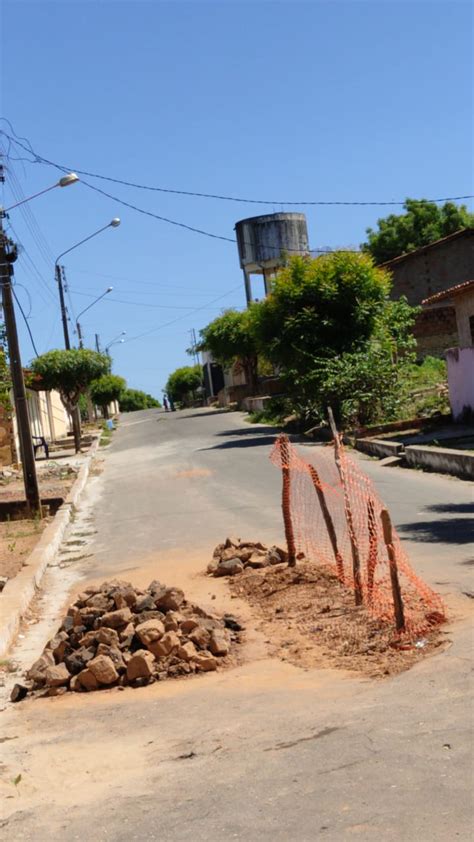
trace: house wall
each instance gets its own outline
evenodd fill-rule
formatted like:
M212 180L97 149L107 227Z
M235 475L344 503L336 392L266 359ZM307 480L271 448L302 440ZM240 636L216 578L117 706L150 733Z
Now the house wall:
M392 279L391 298L396 299L404 295L412 306L419 305L424 299L474 277L474 229L468 230L386 263L382 266L391 273ZM460 344L453 302L427 307L417 317L414 329L419 357L429 354L442 356L446 348Z
M468 348L474 344L471 329L470 319L474 317L474 289L465 293L461 293L455 297L454 301L456 316L459 348Z
M395 259L384 264L383 268L389 270L392 276L392 285L391 297L397 299L404 294L411 305L418 305L424 299L474 277L474 229L469 229L459 234Z
M474 414L474 346L461 348L452 348L446 351L450 402L454 420L462 420L465 413L470 411Z

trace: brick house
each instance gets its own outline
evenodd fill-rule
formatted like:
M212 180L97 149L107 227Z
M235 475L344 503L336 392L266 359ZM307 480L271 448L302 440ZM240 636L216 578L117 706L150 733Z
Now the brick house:
M405 294L409 304L418 305L439 293L443 293L454 285L460 284L474 276L474 228L466 228L385 263L381 266L391 273L393 283L391 297L396 299ZM417 319L415 330L420 358L429 354L441 356L447 348L459 345L455 310L449 296L438 300L435 304L424 306Z

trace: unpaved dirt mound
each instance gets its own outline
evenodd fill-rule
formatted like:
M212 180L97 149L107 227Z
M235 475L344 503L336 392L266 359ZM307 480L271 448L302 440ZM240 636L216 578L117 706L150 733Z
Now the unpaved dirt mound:
M435 630L421 639L399 644L393 627L371 618L365 607L355 607L353 591L343 586L329 570L307 561L301 561L296 568L276 567L259 570L247 570L228 581L233 594L248 601L262 621L261 626L268 638L268 642L274 654L298 666L310 668L315 666L344 668L374 677L379 677L398 673L410 667L418 660L444 643L446 639L442 631Z
M217 616L186 600L182 590L153 581L146 590L135 589L129 582L114 580L86 588L69 608L58 632L26 675L30 685L23 687L17 684L12 695L12 701L19 701L30 690L41 695L60 695L69 691L84 692L115 686L142 686L161 679L217 670L218 665L232 663L232 653L240 639L241 626L232 615Z

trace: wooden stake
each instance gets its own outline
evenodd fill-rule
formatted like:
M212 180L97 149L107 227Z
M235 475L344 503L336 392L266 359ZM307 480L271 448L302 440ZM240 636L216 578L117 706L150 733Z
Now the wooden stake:
M332 517L328 508L324 492L317 470L312 466L308 464L308 469L317 495L329 537L334 555L336 563L337 574L341 582L344 582L344 572L343 559L338 549L337 536Z
M393 545L392 528L391 520L388 510L384 509L381 512L381 517L384 539L387 549L394 607L394 614L397 631L401 631L405 629L404 609L398 576L398 570L395 550Z
M369 551L367 561L367 595L369 603L372 602L373 593L374 575L377 562L377 546L378 542L374 501L369 497L367 508L368 517Z
M344 497L345 513L351 546L353 566L353 573L355 597L355 604L360 605L363 601L363 597L360 570L360 558L358 546L356 541L351 507L344 470L343 462L341 458L341 448L340 437L335 422L331 406L328 408L328 417L334 441L335 455L335 460L340 476Z
M283 486L282 487L282 508L288 555L288 566L292 567L296 566L296 552L291 512L291 479L289 463L290 461L290 453L289 440L287 436L282 433L279 438L282 467Z

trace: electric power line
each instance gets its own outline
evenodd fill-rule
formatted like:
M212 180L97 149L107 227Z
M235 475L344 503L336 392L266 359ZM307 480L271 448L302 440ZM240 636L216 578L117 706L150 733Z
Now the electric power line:
M25 159L31 163L44 163L66 173L73 170L79 174L137 189L165 193L241 203L252 204L295 206L404 206L405 200L346 201L332 200L328 201L322 200L287 201L250 198L192 191L142 184L112 177L72 167L66 167L50 160L36 153L28 139L23 138L28 145L23 144L18 137L13 137L3 130L0 130L11 142L19 146L33 157L33 161ZM429 199L419 199L420 202L427 201L438 203L450 201L459 201L474 198L473 194Z
M164 328L172 325L178 322L197 312L207 309L209 305L213 304L234 292L241 289L241 284L238 285L220 296L217 297L207 304L195 308L188 313L178 317L168 322L129 338L125 340L124 344L143 338Z
M30 337L34 352L37 358L39 356L29 323L27 318L24 312L21 304L15 292L14 288L12 288L12 292L19 309L24 321L28 332Z

